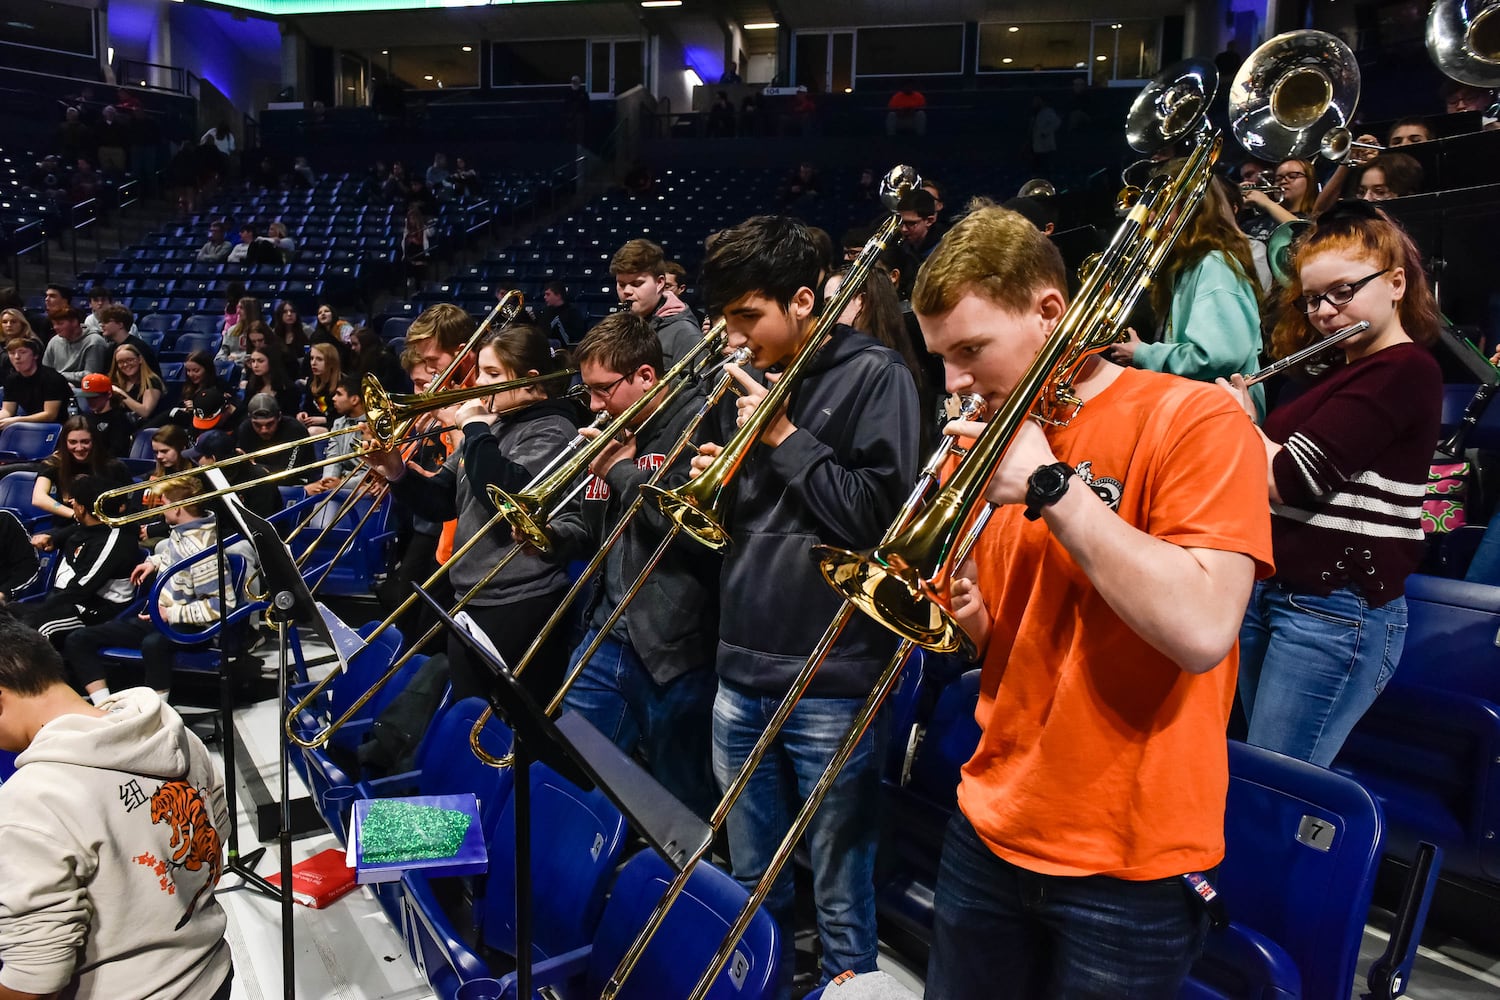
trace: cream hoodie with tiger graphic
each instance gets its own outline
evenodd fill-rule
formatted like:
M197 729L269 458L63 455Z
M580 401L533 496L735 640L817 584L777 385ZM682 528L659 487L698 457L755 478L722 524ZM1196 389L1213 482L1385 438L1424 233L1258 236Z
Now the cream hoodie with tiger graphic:
M117 693L102 704L106 716L65 715L46 724L16 761L17 773L0 787L0 982L16 991L47 995L55 991L79 1000L209 1000L230 972L230 949L224 938L226 916L212 894L222 863L221 835L228 823L222 780L201 741L186 729L179 715L147 687Z

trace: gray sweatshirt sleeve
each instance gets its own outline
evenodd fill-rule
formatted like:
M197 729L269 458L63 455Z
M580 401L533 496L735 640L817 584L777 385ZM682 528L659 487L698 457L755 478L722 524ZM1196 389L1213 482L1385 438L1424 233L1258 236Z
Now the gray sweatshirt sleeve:
M13 820L0 827L5 850L0 851L0 960L0 985L17 992L49 995L64 988L73 976L75 964L87 936L89 918L84 881L92 867L86 859L74 856L59 840L56 831L43 831Z

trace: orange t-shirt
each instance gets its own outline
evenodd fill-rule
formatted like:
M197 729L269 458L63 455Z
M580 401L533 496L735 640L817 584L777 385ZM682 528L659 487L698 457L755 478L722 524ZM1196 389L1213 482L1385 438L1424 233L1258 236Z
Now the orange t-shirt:
M1043 520L1027 521L1019 504L998 508L976 547L977 578L994 626L984 660L976 717L983 731L977 751L963 769L957 800L980 836L998 856L1031 872L1071 876L1102 874L1129 880L1149 880L1210 868L1223 858L1223 820L1228 778L1225 730L1236 683L1238 646L1207 674L1189 674L1139 637L1109 607ZM1128 369L1083 407L1070 426L1047 431L1054 453L1080 472L1070 489L1088 484L1131 525L1179 546L1244 552L1255 559L1259 578L1271 573L1271 543L1264 449L1243 411L1219 388L1169 375Z

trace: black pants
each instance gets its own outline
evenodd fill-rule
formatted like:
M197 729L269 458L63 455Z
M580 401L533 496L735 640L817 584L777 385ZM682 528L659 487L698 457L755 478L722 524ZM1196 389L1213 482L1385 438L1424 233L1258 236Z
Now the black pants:
M426 582L439 565L436 556L440 536L414 532L396 569L377 590L377 597L386 613L394 611L405 599L413 595L413 585ZM425 634L437 621L436 613L422 600L416 606L405 612L399 621L403 636L403 648L408 648ZM446 575L428 591L438 603L446 607L453 604L452 590ZM425 650L430 655L446 649L440 634Z
M78 630L69 634L64 647L64 658L77 684L83 687L100 680L107 681L112 689L140 683L159 691L170 690L174 655L181 648L156 629L153 622L132 618L107 622ZM133 676L132 666L104 659L101 650L114 647L139 648L143 658L139 677ZM178 625L178 630L192 630Z
M564 596L563 590L503 605L479 606L470 605L465 609L488 637L508 665L514 667ZM566 625L558 625L519 678L530 694L543 706L549 702L560 685L568 659L570 639ZM470 697L487 697L490 691L491 672L456 636L449 636L448 651L454 700Z
M68 635L86 627L106 622L122 611L127 605L117 604L92 595L80 602L55 590L40 602L10 605L10 610L24 623L47 637L54 647L61 651Z

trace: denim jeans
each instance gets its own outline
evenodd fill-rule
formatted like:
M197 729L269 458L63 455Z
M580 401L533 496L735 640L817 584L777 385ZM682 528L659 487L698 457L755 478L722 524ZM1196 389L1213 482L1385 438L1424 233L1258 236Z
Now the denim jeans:
M1344 588L1325 597L1295 593L1272 581L1260 581L1255 586L1240 634L1239 696L1249 726L1247 742L1325 767L1331 764L1351 730L1389 681L1401 656L1407 624L1407 609L1404 596L1372 609L1358 592Z
M1493 585L1500 585L1500 509L1498 508L1486 527L1480 543L1473 556L1465 576L1465 581Z
M1013 865L990 852L961 811L955 811L945 835L934 898L934 934L926 980L926 997L936 1000L1030 1000L1044 997L1053 1000L1171 1000L1204 944L1209 922L1207 908L1195 899L1179 876L1138 883L1104 876L1075 877L1037 874Z
M879 764L889 728L888 712L882 710L860 741L811 822L805 837L812 865L818 929L822 950L822 982L845 971L874 972L878 948L873 877L878 836ZM800 701L728 816L727 828L735 878L753 891L799 809L837 750L863 700L805 697ZM729 786L782 699L721 682L713 708L713 766L721 787ZM783 868L765 904L782 931L779 997L789 998L794 968L794 888L790 867Z
M712 711L717 678L710 664L681 675L664 684L657 684L631 646L606 637L564 698L564 708L577 711L627 755L642 750L651 772L663 787L705 820L719 801L711 766ZM569 672L599 631L592 627L570 657Z

